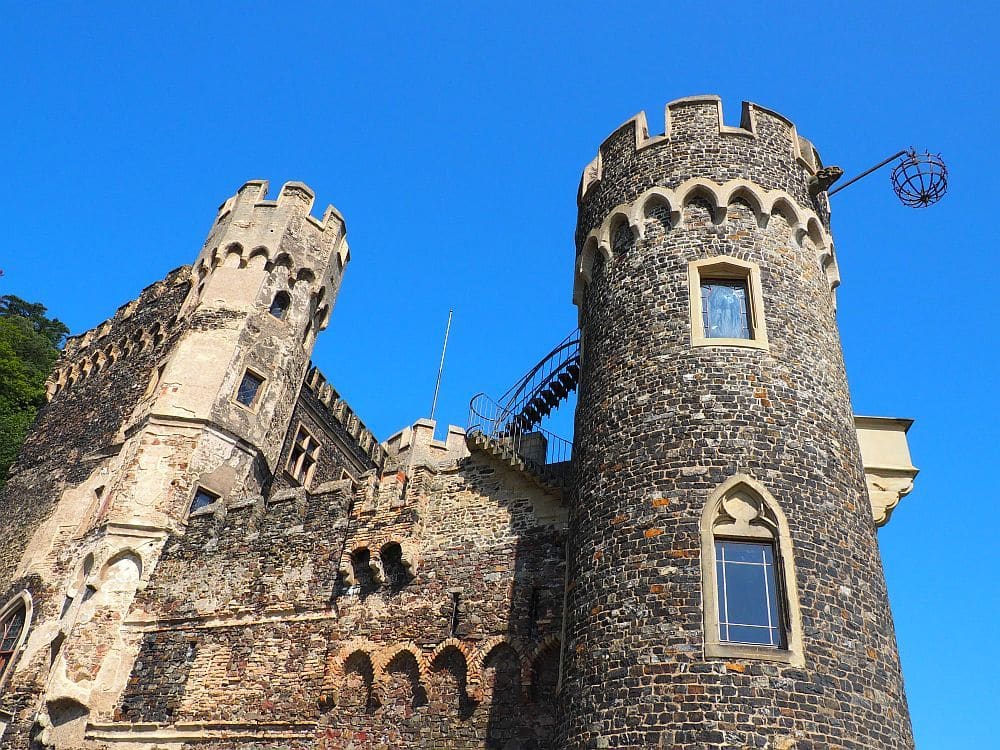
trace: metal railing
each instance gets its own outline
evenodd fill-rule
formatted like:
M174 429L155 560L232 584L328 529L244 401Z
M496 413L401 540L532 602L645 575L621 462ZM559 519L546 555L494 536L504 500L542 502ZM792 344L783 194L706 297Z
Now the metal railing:
M500 397L499 402L504 410L509 413L508 419L512 420L525 411L526 407L546 389L558 384L559 377L567 373L568 368L579 366L580 350L580 329L576 329L555 347L537 364ZM576 376L574 375L571 389L575 388Z
M496 449L522 460L541 473L545 473L545 466L571 460L573 443L537 426L524 431L514 419L510 409L499 404L484 393L479 393L471 399L467 435L473 438L480 435L493 443Z

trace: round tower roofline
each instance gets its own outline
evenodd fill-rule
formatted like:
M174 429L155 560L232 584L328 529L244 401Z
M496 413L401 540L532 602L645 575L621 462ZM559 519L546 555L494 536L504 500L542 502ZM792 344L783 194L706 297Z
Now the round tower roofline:
M721 139L750 139L761 140L763 122L767 121L771 129L784 130L782 141L788 155L811 176L824 166L819 154L809 140L800 136L794 123L780 113L749 101L742 102L741 124L737 127L724 125L722 99L716 95L697 95L676 99L667 103L664 109L664 129L662 134L650 136L646 113L641 111L624 122L603 140L594 159L584 168L577 200L582 203L590 189L601 180L612 148L621 139L622 131L633 130L633 153L694 139L703 139L709 129L714 130ZM778 144L759 143L758 148L771 148ZM684 116L693 112L695 116Z

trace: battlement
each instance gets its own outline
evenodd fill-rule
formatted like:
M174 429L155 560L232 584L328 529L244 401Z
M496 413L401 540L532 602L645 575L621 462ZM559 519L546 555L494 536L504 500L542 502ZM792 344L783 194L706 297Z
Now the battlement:
M310 365L303 384L327 409L332 418L341 424L373 462L380 467L385 463L386 452L375 436L363 423L315 365Z
M603 141L596 156L584 169L577 200L582 203L591 189L601 182L606 171L620 165L621 169L629 169L629 158L638 152L650 149L677 149L686 152L689 144L714 139L724 142L742 141L758 151L771 151L800 166L807 174L812 175L823 166L818 153L810 141L798 135L796 126L781 114L750 102L743 102L740 127L731 127L724 124L721 98L714 95L701 95L672 100L665 107L665 126L662 134L650 136L645 112L641 111L621 125ZM722 158L732 158L725 153Z
M313 217L314 192L302 182L286 182L275 200L267 200L268 181L254 180L246 183L231 197L222 204L195 265L194 277L199 283L211 271L221 265L244 267L286 268L293 279L318 280L321 287L327 284L326 276L339 275L350 259L344 218L334 206L328 205L321 219Z
M178 287L188 284L191 266L182 266L169 272L165 278L145 287L137 298L119 307L113 316L87 331L67 338L61 355L47 381L46 390L48 398L93 374L102 372L121 360L157 347L178 328L181 322L177 316L162 312L161 300L179 293Z
M402 461L404 456L412 457L411 464L435 464L456 461L466 457L469 453L465 438L466 433L464 428L452 425L448 426L446 440L436 440L434 436L436 421L428 419L419 419L413 425L404 428L387 439L384 444L388 454L398 461Z
M332 204L327 206L321 219L315 217L311 214L316 194L305 184L298 181L290 181L283 184L275 200L267 200L269 185L268 180L250 180L240 187L236 194L228 199L220 206L216 220L216 225L231 214L234 221L240 224L248 224L263 217L264 221L293 216L307 221L322 232L332 231L343 235L345 224L343 216Z

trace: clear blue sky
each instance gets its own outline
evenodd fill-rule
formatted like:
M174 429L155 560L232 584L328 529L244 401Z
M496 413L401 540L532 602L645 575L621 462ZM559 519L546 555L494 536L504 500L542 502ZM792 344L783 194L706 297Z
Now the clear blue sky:
M571 295L576 190L581 170L610 130L642 108L658 127L665 101L696 93L719 93L730 125L737 123L742 98L788 115L830 162L852 174L909 145L941 151L951 169L951 190L941 205L920 211L898 205L882 172L834 198L834 229L843 280L839 315L856 413L915 417L910 446L921 473L915 490L880 534L918 746L924 750L997 746L991 720L999 709L991 650L998 622L992 477L998 463L996 327L1000 320L992 294L998 235L989 207L997 181L997 12L991 3L848 3L831 12L807 3L441 3L205 4L22 3L0 2L0 61L3 73L0 172L5 180L0 290L44 303L77 333L92 327L168 270L194 260L219 204L247 179L302 180L345 213L353 254L342 293L314 358L380 439L428 413L447 309L456 308L439 417L464 425L468 398L479 389L499 393L576 324Z

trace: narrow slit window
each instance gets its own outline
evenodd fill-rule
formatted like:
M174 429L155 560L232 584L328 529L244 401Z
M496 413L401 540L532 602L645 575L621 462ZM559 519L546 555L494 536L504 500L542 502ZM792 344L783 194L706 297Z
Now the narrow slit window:
M274 297L269 309L269 313L274 317L280 320L284 320L290 305L291 300L289 294L284 291L279 291Z
M749 317L748 292L746 280L741 279L703 279L701 285L702 313L704 330L706 338L749 339L753 338Z
M254 406L259 395L261 387L264 382L264 378L249 370L247 370L244 374L236 395L236 400L241 404L248 407Z
M774 548L771 544L719 540L715 542L718 600L719 640L724 643L784 648L784 631L776 573Z

